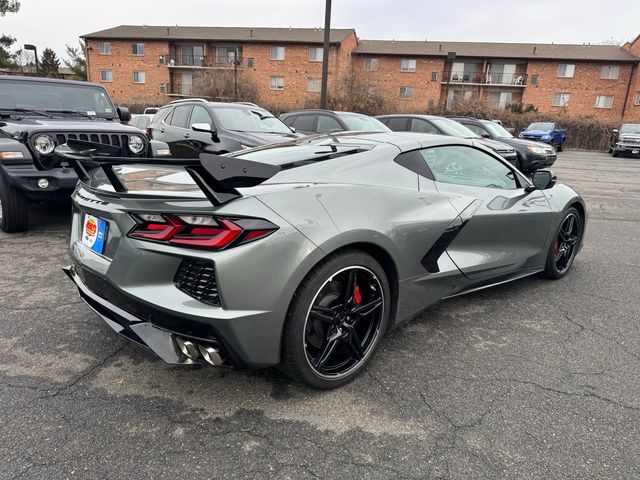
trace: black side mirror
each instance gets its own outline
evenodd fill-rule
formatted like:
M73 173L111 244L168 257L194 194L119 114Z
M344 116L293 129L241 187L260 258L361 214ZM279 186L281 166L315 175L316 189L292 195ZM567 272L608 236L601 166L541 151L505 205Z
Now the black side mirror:
M191 129L194 131L206 133L210 133L214 142L219 143L220 141L216 130L212 126L207 123L196 123L191 125Z
M126 107L117 107L116 110L117 113L119 118L122 123L126 123L130 121L131 120L131 116L128 108Z
M539 190L545 190L551 188L556 184L557 178L554 172L550 170L538 170L533 173L532 179L533 187L528 187L527 190L532 191L536 189Z

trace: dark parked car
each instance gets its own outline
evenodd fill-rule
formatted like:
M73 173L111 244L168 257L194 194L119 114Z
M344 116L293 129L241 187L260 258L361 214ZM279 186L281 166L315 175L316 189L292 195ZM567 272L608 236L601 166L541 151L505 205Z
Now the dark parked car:
M305 110L289 112L280 116L282 121L297 132L307 135L322 134L345 131L384 132L392 131L374 118L366 115L352 112L332 111L319 109L317 110Z
M535 171L535 170L553 165L557 158L557 154L553 148L536 142L515 137L501 125L491 120L482 120L474 118L464 117L450 117L454 120L462 124L482 137L499 141L515 148L517 155L517 168L522 171L527 173Z
M516 166L517 160L515 149L510 146L500 142L481 137L469 129L452 120L442 117L429 115L407 114L401 115L388 115L376 117L393 131L409 131L445 135L459 137L474 140L499 154L513 165Z
M121 123L130 120L127 108L116 109L104 87L93 83L55 79L11 76L0 76L0 228L6 232L17 232L27 229L30 202L43 202L57 198L68 198L77 182L76 173L55 153L55 148L71 139L108 144L112 156L140 158L170 154L167 145L159 142L150 143L146 134L137 128Z
M559 152L563 151L566 138L565 130L558 128L556 124L552 122L533 122L526 129L520 132L519 137L525 139L547 143L555 147Z
M614 129L611 138L609 151L615 158L622 153L629 153L633 155L637 155L640 154L640 124L623 124L620 129Z
M166 142L170 147L172 156L179 158L197 158L200 152L221 154L264 145L289 141L298 137L292 130L266 110L252 104L238 103L210 102L202 99L176 100L161 108L152 120L148 128L152 138Z

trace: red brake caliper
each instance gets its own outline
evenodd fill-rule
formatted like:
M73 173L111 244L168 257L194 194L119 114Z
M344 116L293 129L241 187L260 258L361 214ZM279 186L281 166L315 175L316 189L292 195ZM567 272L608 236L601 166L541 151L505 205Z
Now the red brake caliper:
M557 254L559 247L559 243L557 237L554 241L554 254Z
M353 295L353 298L354 304L359 305L362 303L362 299L361 294L359 288L359 287L356 283Z

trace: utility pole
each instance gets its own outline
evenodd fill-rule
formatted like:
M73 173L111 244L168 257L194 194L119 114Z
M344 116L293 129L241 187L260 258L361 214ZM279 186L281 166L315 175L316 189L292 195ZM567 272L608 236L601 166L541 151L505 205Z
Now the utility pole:
M325 109L327 108L328 72L330 37L331 9L331 0L326 0L325 16L324 37L323 53L322 74L321 85L320 108Z
M238 61L237 56L238 52L236 47L236 49L234 52L234 101L238 101L238 85L237 81L238 69Z

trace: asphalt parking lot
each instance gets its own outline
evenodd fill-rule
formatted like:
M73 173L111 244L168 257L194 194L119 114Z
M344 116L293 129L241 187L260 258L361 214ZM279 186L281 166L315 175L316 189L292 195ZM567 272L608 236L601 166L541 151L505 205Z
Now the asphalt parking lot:
M585 246L568 277L556 282L534 277L441 303L388 336L364 375L338 391L320 392L293 385L275 370L244 372L206 368L168 367L149 353L121 339L84 305L59 268L67 264L68 205L51 214L42 208L34 215L31 232L0 237L0 478L455 478L575 478L640 478L640 224L640 160L592 153L564 152L555 166L559 179L583 193L590 213Z

